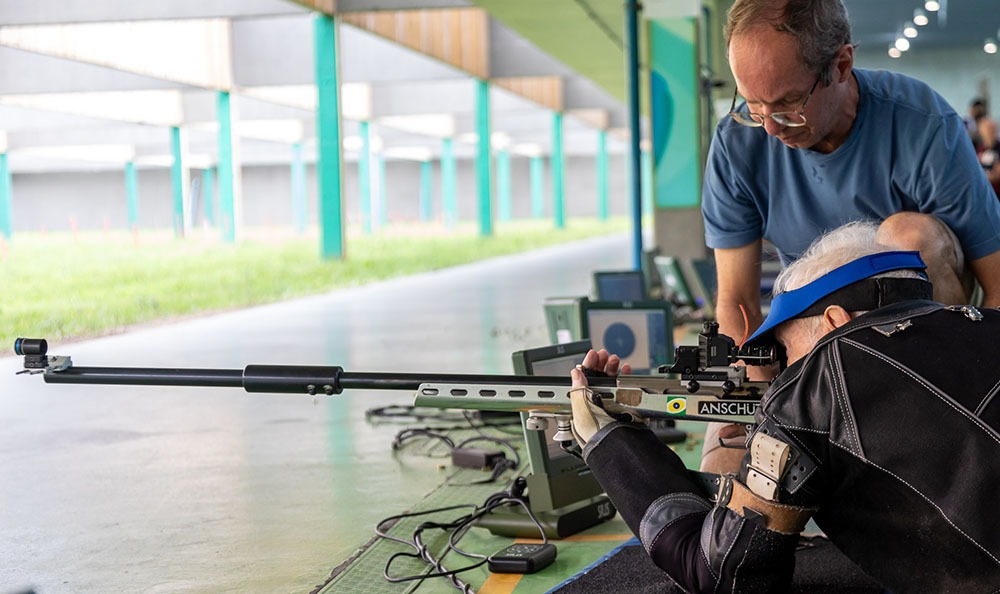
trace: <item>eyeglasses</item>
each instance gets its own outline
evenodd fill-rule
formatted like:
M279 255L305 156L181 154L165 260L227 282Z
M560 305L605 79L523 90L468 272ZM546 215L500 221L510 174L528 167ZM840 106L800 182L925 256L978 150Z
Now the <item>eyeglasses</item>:
M806 125L806 119L804 115L808 102L822 77L818 77L797 111L790 111L774 112L770 114L761 114L750 112L744 103L743 111L736 111L736 101L738 96L738 90L734 92L734 98L729 113L732 118L739 124L750 127L759 127L763 126L767 118L771 118L779 125L787 127L800 127Z

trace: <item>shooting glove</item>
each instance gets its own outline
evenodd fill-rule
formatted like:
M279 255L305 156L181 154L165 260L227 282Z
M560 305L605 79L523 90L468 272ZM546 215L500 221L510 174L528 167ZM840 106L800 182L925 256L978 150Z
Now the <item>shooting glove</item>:
M592 390L585 386L572 388L569 393L571 402L572 414L572 431L575 438L581 448L585 447L597 432L604 427L616 421L627 422L642 422L642 418L629 409L618 404L614 400L601 398Z

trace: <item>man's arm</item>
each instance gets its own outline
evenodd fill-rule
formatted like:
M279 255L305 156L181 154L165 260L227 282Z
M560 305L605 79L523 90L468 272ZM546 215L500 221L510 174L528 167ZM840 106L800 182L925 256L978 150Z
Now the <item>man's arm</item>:
M763 322L760 303L761 254L762 242L758 240L739 248L714 250L718 277L718 295L716 307L716 317L720 325L719 332L733 338L738 344ZM722 423L707 423L700 470L716 474L736 473L745 451L741 446L741 439L746 437L742 426ZM776 373L776 369L748 366L748 376L750 380L763 381L772 379ZM733 447L723 447L719 445L720 437ZM740 305L746 310L747 319L745 321Z
M983 307L1000 307L1000 250L984 257L974 260L968 261L984 293L983 302Z
M728 335L739 343L763 322L760 303L761 255L762 243L760 239L744 246L730 249L718 249L714 250L717 272L718 294L716 308L716 314L720 333ZM746 309L748 327L744 320L741 305Z

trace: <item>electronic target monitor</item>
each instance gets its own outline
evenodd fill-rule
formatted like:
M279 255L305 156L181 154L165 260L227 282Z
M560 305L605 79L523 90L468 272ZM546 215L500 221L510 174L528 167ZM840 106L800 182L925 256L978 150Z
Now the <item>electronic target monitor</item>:
M667 301L595 301L583 302L581 310L581 329L584 337L590 340L594 349L606 349L609 353L618 355L622 362L631 365L633 374L654 374L660 366L671 362L673 354L673 322L671 305Z
M647 299L647 290L645 278L641 270L621 270L619 271L594 271L593 276L594 293L599 301L634 301Z

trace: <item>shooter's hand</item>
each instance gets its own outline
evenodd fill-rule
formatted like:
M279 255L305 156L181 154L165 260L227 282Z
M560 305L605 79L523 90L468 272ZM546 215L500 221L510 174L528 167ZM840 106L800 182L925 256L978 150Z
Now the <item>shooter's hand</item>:
M620 373L628 374L632 371L629 364L622 365L618 356L610 354L604 349L597 351L592 350L587 353L582 364L571 372L572 387L570 395L573 418L573 433L580 446L584 447L600 429L617 420L632 422L642 419L625 407L619 405L612 400L600 397L590 390L585 372L591 373L598 372L608 376L616 376Z

